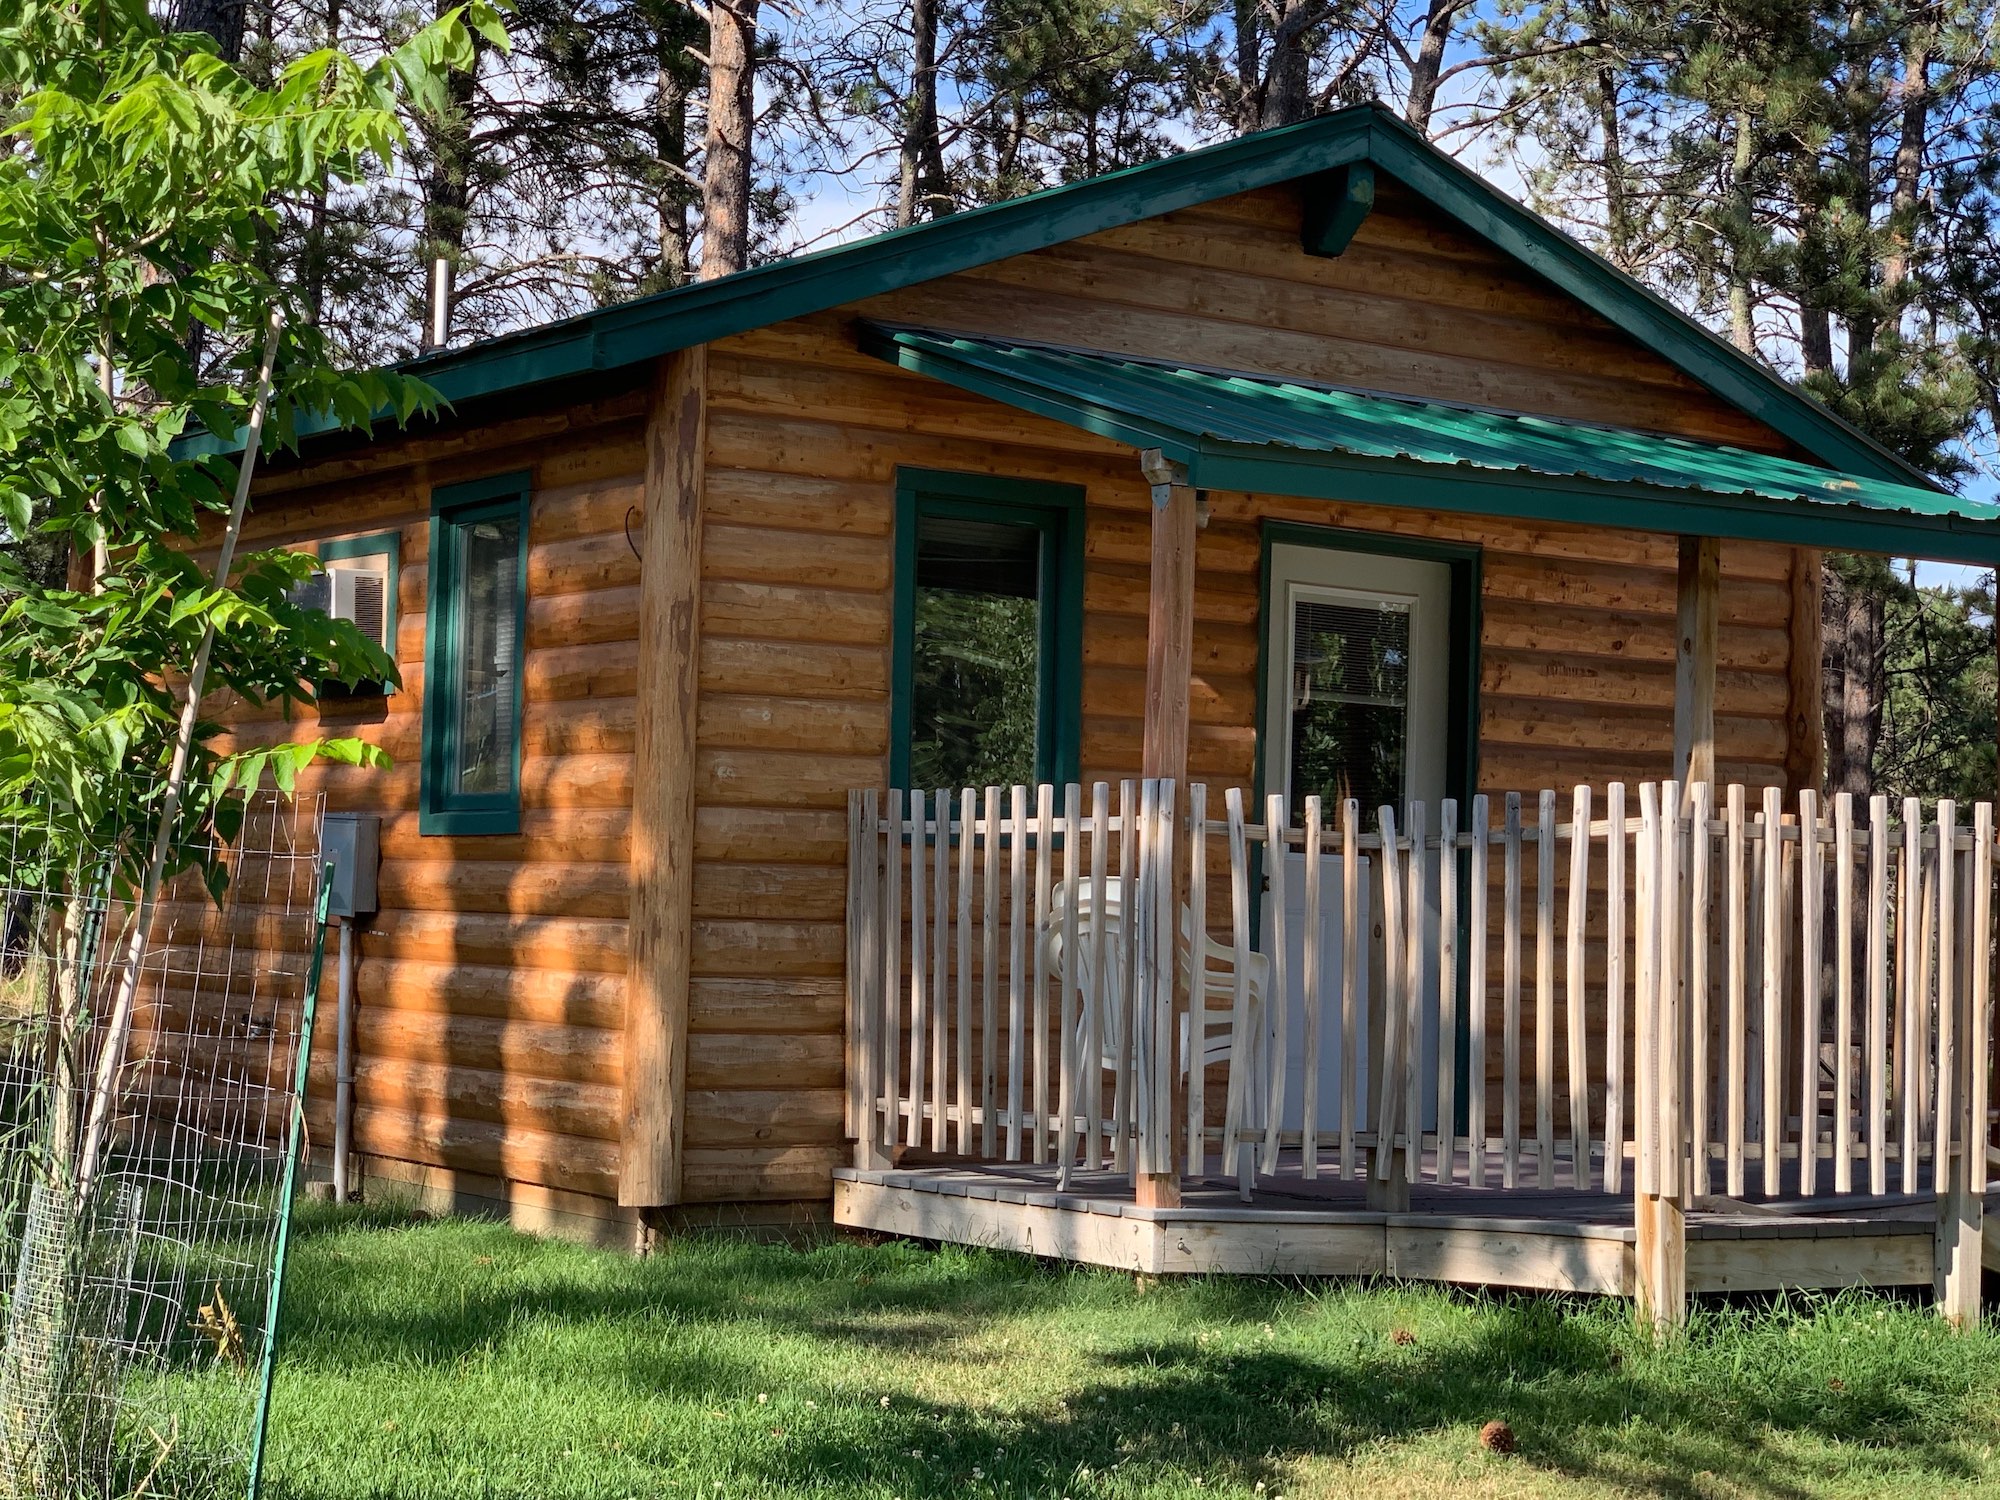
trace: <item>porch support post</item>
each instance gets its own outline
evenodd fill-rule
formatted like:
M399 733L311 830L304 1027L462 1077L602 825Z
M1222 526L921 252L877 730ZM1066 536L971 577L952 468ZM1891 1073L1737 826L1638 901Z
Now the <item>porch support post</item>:
M1715 783L1715 744L1714 711L1719 610L1719 540L1713 537L1682 536L1679 540L1677 600L1677 631L1673 774L1683 788L1684 805L1695 782Z
M1639 1322L1660 1338L1685 1326L1687 1313L1685 1205L1677 1198L1656 1194L1636 1194L1635 1199L1635 1238L1634 1257Z
M619 1197L621 1205L645 1208L673 1205L681 1200L689 1000L702 513L705 471L707 352L700 345L663 356L656 369L647 420L631 833L628 952Z
M1187 776L1198 502L1182 467L1167 460L1159 450L1142 451L1141 469L1152 491L1147 670L1142 760L1142 776L1174 782L1176 817L1184 817L1188 805ZM1181 1201L1178 1171L1139 1173L1134 1189L1140 1206L1177 1207ZM1170 1153L1182 1141L1187 1092L1172 1058L1155 1060L1171 1070L1173 1103L1168 1131ZM1188 839L1176 837L1172 905L1175 921L1187 895ZM1174 1020L1170 1034L1178 1039L1189 1004L1186 979L1176 963L1174 982Z
M1185 470L1167 461L1157 449L1144 450L1140 465L1152 491L1147 668L1142 761L1143 776L1185 782L1188 749L1193 631L1193 605L1198 508L1194 491L1187 486Z
M1786 800L1796 807L1799 791L1819 793L1825 789L1826 763L1822 653L1823 563L1819 549L1795 548L1792 553L1790 650L1789 654L1786 753Z
M1952 1162L1938 1169L1949 1173L1949 1186L1938 1194L1934 1289L1940 1315L1954 1328L1976 1330L1981 1322L1984 1232L1982 1195L1968 1188L1962 1163ZM1983 1140L1978 1132L1967 1132L1966 1151L1983 1148Z

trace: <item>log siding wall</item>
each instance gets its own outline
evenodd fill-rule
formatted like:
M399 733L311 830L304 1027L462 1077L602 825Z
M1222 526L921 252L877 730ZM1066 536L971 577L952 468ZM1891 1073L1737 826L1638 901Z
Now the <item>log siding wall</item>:
M855 315L1076 344L1644 427L1783 452L1784 443L1574 304L1467 238L1390 184L1346 255L1329 261L1300 253L1296 195L1277 190L1229 200L720 342L710 352L684 1201L823 1199L843 1144L841 1006L846 789L887 778L895 474L900 465L1085 485L1084 780L1137 774L1144 687L1149 498L1132 451L887 366L854 350ZM291 540L402 527L400 659L408 686L379 721L330 712L398 753L392 773L326 772L333 803L384 812L383 912L362 937L358 1148L372 1156L466 1174L613 1217L638 569L624 531L641 470L636 397L543 419L549 432L524 449L520 422L480 452L481 434L381 446L262 487L256 526ZM1478 785L1491 793L1665 774L1671 754L1676 543L1667 537L1336 504L1216 492L1198 546L1190 774L1222 786L1255 776L1261 522L1276 519L1476 543L1483 551ZM416 765L429 486L526 463L534 467L522 834L511 838L424 839L415 832ZM1718 774L1759 785L1784 779L1793 557L1781 547L1724 544Z
M239 707L223 714L243 742L354 734L390 751L393 769L314 768L301 780L304 791L325 793L328 807L381 814L380 912L358 930L355 1148L370 1164L448 1194L509 1205L525 1223L552 1227L621 1217L614 1211L626 956L627 857L638 566L626 539L627 516L641 501L636 403L615 400L591 411L500 426L490 447L450 437L384 445L395 468L370 475L353 459L275 476L249 522L250 545L300 544L394 529L401 545L396 656L405 687L386 699L328 697L320 713L251 721ZM417 829L431 494L436 486L514 469L531 471L520 833L506 836L423 836ZM310 1130L316 1147L331 1147L331 1012L318 1037Z

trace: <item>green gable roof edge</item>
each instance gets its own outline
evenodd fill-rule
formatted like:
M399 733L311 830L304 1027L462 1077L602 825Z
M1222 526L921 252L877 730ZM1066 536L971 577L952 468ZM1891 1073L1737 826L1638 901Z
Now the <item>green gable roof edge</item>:
M1779 432L1832 468L1937 489L1936 481L1753 358L1748 356L1636 280L1436 149L1399 118L1375 110L1371 154L1375 162L1473 232L1567 292L1718 395Z
M428 382L450 403L468 402L584 374L622 369L672 351L830 308L1210 201L1370 160L1448 216L1588 306L1721 397L1761 420L1830 468L1934 488L1928 477L1441 152L1379 105L1360 105L1321 117L757 267L407 362L399 368ZM300 418L301 438L336 430L332 420ZM237 445L203 437L189 440L184 451L217 451Z
M1169 212L1367 159L1372 108L1363 106L1066 185L762 265L713 281L697 282L595 311L405 362L398 369L429 382L448 403L465 402L553 380L645 362L663 354L984 265ZM336 430L336 423L300 419L300 437ZM212 451L229 446L212 440L197 440Z

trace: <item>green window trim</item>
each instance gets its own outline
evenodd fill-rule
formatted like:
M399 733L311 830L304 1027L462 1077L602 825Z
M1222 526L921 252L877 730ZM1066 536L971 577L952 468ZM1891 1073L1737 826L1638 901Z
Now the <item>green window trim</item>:
M387 556L387 573L383 609L383 645L392 660L396 660L399 622L399 595L401 562L400 531L390 530L360 536L337 538L321 542L318 547L318 555L322 563L362 557ZM401 690L392 680L379 685L383 697L392 695ZM358 696L366 687L358 685L354 694Z
M1054 580L1040 617L1036 776L1039 781L1065 785L1079 776L1081 728L1085 490L1079 485L900 467L896 479L895 554L889 781L892 787L909 789L913 698L918 520L924 516L1032 524L1041 531L1043 576Z
M521 807L522 683L525 673L527 565L531 475L521 471L435 488L431 505L420 782L419 833L426 835L493 835L518 833ZM477 521L513 517L519 524L515 624L517 663L512 690L513 755L511 787L504 792L471 794L451 791L449 774L459 734L457 695L445 685L455 681L460 635L457 582L462 548L457 533Z

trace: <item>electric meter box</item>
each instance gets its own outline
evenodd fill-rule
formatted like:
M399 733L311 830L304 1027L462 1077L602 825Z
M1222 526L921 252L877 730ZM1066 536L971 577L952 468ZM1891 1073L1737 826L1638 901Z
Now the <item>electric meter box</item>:
M377 910L377 873L379 861L379 815L369 813L327 812L322 819L321 860L332 865L328 911L330 916L351 918L372 914Z

